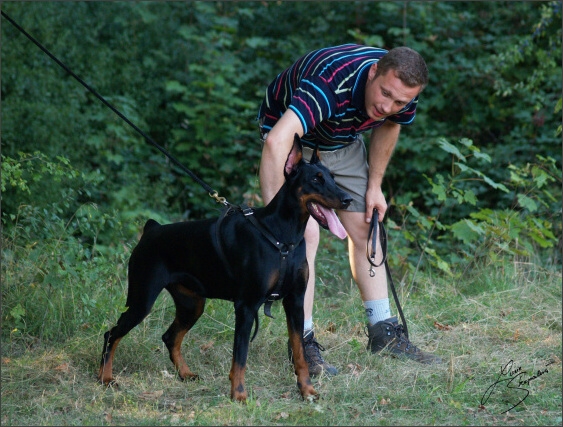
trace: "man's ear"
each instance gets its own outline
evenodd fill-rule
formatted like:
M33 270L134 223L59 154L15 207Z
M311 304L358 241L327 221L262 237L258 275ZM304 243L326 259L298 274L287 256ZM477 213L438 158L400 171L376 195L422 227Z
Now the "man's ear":
M377 61L370 66L370 68L368 74L368 81L370 81L374 79L377 71L378 65Z
M296 169L298 165L302 160L303 157L302 152L302 145L299 137L297 133L294 136L292 148L287 158L284 169L284 174L286 178Z

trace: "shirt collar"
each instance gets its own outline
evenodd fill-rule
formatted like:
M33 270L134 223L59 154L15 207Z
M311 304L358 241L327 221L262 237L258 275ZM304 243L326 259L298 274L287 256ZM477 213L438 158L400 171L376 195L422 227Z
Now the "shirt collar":
M369 73L369 69L373 63L370 63L361 70L360 71L356 83L353 88L352 97L352 105L358 109L362 113L367 116L365 109L365 89Z

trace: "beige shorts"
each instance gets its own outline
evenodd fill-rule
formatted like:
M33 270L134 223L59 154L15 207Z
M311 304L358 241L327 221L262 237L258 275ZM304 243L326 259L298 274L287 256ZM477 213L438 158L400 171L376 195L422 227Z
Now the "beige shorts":
M332 151L320 151L320 157L321 161L334 175L335 181L340 188L349 193L353 200L346 211L357 212L365 212L366 207L365 198L369 174L369 168L367 160L367 149L361 136L355 142L343 148ZM303 147L303 153L305 160L309 161L312 155L313 150L307 147Z

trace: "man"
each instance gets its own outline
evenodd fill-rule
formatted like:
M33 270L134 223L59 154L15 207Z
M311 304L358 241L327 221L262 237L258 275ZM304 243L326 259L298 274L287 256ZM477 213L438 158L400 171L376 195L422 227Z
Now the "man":
M352 275L360 291L368 321L368 348L374 354L387 347L394 355L404 356L423 363L441 362L438 357L421 351L408 341L395 317L391 317L385 266L376 268L374 277L370 277L370 264L366 257L366 242L373 209L378 209L380 221L385 216L387 204L381 188L384 173L398 139L401 125L408 125L414 121L419 94L428 83L428 70L422 57L414 50L404 47L388 50L353 44L346 44L313 51L305 55L276 77L268 87L258 115L263 145L259 176L264 203L269 203L284 182L283 167L296 132L302 139L305 157L309 159L317 143L321 151L321 159L334 175L338 185L352 196L353 201L349 208L338 213L348 235L349 256ZM324 349L315 339L312 319L315 281L314 261L319 241L319 226L314 220L309 220L305 234L310 275L304 302L304 337L306 358L311 376L324 372L333 376L339 371L324 360L319 352ZM368 151L360 134L371 130Z

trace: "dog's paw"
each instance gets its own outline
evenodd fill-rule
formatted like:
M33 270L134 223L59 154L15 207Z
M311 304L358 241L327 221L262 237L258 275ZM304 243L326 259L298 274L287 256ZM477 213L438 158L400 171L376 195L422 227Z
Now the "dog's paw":
M246 391L245 390L241 392L240 391L236 391L231 393L231 400L237 402L238 402L246 405L248 396Z
M108 380L99 380L99 382L107 388L118 389L119 389L119 385L115 379L112 378Z
M303 399L308 402L313 402L318 400L320 396L316 390L311 386L307 387L305 387L301 390L301 394Z
M195 374L191 374L183 377L179 375L178 377L182 382L189 381L197 381L201 380L201 377L199 375Z
M316 395L309 395L305 397L304 396L304 401L305 400L310 403L318 401L320 397L319 394L314 394Z

